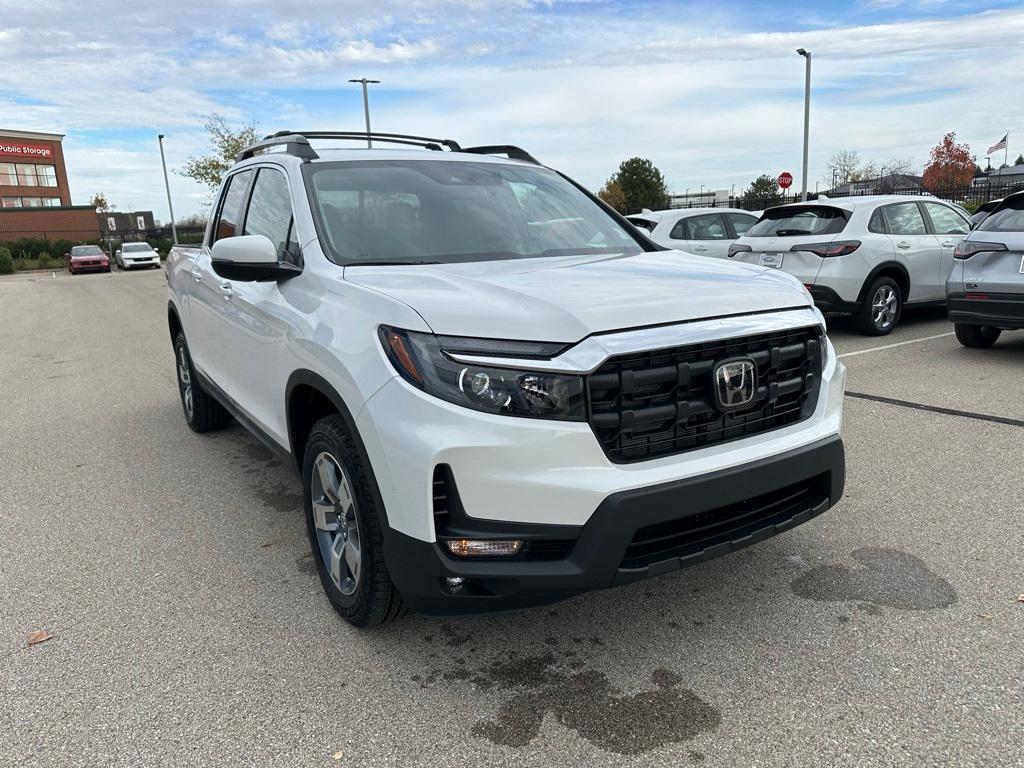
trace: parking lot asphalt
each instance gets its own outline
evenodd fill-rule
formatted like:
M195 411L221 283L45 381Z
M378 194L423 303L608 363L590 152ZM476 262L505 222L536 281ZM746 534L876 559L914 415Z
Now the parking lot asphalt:
M19 274L0 281L0 766L212 765L297 766L1024 766L1024 574L1024 483L1024 332L1006 334L991 351L961 348L941 310L909 311L902 326L883 340L856 336L847 319L830 319L830 333L849 370L845 435L848 465L847 494L839 506L804 526L732 555L664 577L530 611L492 617L440 620L412 616L374 631L355 631L332 612L312 568L296 476L237 426L207 437L190 433L181 415L166 325L164 274L154 271L111 275ZM53 638L30 648L25 641L37 629Z

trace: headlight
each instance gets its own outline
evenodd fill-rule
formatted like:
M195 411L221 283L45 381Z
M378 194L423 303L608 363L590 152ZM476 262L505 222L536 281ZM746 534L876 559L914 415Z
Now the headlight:
M514 416L572 421L586 421L584 386L582 376L460 363L449 356L456 351L483 356L490 354L528 357L549 354L562 346L532 342L489 342L484 340L443 337L382 326L379 331L381 343L394 368L410 384L444 400L485 412Z

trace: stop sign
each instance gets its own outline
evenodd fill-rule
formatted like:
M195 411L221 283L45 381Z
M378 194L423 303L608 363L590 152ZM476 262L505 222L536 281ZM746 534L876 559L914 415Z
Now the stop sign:
M778 184L783 190L787 189L791 186L793 182L793 175L786 170L779 175L778 180Z

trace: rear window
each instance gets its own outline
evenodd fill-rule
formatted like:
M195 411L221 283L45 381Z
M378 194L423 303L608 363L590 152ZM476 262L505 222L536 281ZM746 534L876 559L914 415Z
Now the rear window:
M763 215L761 219L746 232L746 236L763 237L777 237L836 234L842 231L848 220L847 212L838 208L822 206L789 206L781 208L769 209Z
M647 231L652 232L658 222L643 218L630 216L632 217L627 217L627 220L634 225Z
M1024 196L1017 199L1005 201L1002 207L984 219L976 229L979 231L1014 232L1024 232Z

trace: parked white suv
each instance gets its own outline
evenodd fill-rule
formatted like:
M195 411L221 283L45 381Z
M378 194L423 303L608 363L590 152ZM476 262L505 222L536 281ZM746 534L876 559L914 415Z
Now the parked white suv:
M115 258L118 268L123 270L138 267L154 267L159 268L161 263L159 254L148 242L131 242L123 244L121 248L116 251Z
M661 251L596 197L515 147L460 148L457 142L375 133L373 142L417 144L419 149L314 149L308 140L365 139L365 133L278 134L246 150L226 177L201 248L173 247L168 260L168 316L184 417L196 433L224 427L232 416L293 465L302 478L309 539L324 589L338 612L356 626L379 624L409 608L429 614L469 613L538 604L663 573L721 555L799 524L835 505L843 492L844 462L840 433L845 372L825 334L823 318L800 283L780 272Z
M966 217L958 208L934 198L892 195L828 199L821 197L815 202L790 204L766 210L760 221L730 247L729 256L736 260L780 269L802 280L821 310L854 314L858 330L869 335L887 335L898 323L905 305L945 304L945 284L951 271L955 247L971 229Z
M726 258L731 244L757 222L759 217L741 209L725 208L693 208L653 211L627 216L629 221L646 232L651 239L665 247L700 255L718 258Z

